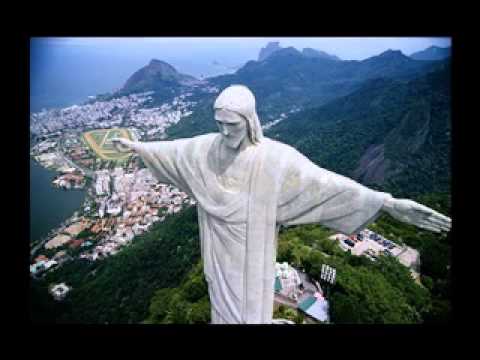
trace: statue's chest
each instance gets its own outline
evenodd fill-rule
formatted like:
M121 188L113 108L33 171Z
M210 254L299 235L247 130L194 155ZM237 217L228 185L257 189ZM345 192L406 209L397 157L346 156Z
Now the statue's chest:
M249 177L251 166L251 161L252 159L250 154L242 154L232 160L230 159L218 162L217 170L215 175L217 181L222 188L230 192L236 192L243 191L248 184Z
M222 173L217 174L217 180L223 188L227 189L227 190L236 192L241 190L244 185L245 187L247 180L247 173L238 168L231 167Z

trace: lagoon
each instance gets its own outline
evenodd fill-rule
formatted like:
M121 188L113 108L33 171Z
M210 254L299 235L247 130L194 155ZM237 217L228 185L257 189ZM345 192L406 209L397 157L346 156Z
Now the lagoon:
M47 235L49 231L57 227L77 210L79 210L85 198L86 192L84 189L66 190L54 187L51 182L57 173L54 171L46 169L30 158L30 242L36 241Z

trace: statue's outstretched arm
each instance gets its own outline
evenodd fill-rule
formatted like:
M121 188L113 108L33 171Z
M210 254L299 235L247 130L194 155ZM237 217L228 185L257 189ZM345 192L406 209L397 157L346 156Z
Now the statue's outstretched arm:
M382 209L396 219L400 221L414 225L421 228L429 230L434 232L449 231L451 227L451 219L430 208L408 199L397 199L389 196L386 200Z
M169 141L153 141L149 142L133 141L123 138L113 138L112 142L117 151L122 152L133 152L139 155L143 162L151 172L158 182L167 184L171 184L190 195L193 196L193 193L188 182L189 171L185 167L180 166L178 160L178 155L182 150L180 145L187 140L181 139Z
M136 147L135 146L136 142L123 138L112 138L111 140L113 144L117 151L122 152L136 151Z
M373 190L366 187L353 180L320 167L313 163L300 153L292 150L286 175L281 188L277 216L279 222L288 225L295 225L313 223L318 223L344 234L353 234L364 228L378 217L380 211L385 211L397 220L434 232L449 231L451 226L451 219L430 208L410 200L393 198L390 194Z

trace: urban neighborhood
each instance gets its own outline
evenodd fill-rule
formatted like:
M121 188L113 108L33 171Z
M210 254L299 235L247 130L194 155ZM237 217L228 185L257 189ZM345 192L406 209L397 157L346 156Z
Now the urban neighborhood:
M107 157L103 155L115 153L111 143L111 136L120 133L109 129L121 125L132 140L151 139L155 136L162 137L166 128L192 112L188 109L196 103L184 100L192 93L186 93L174 98L172 102L149 108L144 106L151 98L149 92L112 99L108 101L95 101L79 106L75 105L68 108L47 110L31 114L31 133L37 141L31 148L31 157L41 165L56 172L51 185L66 190L85 189L86 195L83 206L57 228L51 231L48 236L33 243L31 253L33 259L30 269L32 276L39 276L75 258L95 261L117 253L121 247L130 243L134 237L147 231L153 223L164 220L166 216L179 212L183 207L195 204L186 194L169 185L157 183L150 172L135 154L130 154L125 157ZM85 133L97 131L93 136L103 136L97 150L86 141ZM58 288L67 293L65 285Z

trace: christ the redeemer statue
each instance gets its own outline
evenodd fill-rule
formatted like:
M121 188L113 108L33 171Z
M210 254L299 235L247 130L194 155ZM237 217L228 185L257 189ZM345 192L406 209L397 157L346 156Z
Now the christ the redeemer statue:
M135 142L124 139L113 139L118 151L131 151L137 152L159 182L173 184L196 200L197 204L202 256L212 309L212 324L247 324L272 323L277 238L279 226L316 223L345 234L356 233L378 217L382 209L398 220L436 232L449 230L451 222L449 218L429 208L410 200L394 198L389 194L372 190L350 179L317 166L295 149L285 144L263 137L261 126L257 115L254 95L246 86L234 85L227 88L219 95L214 104L215 118L220 132L171 141Z

